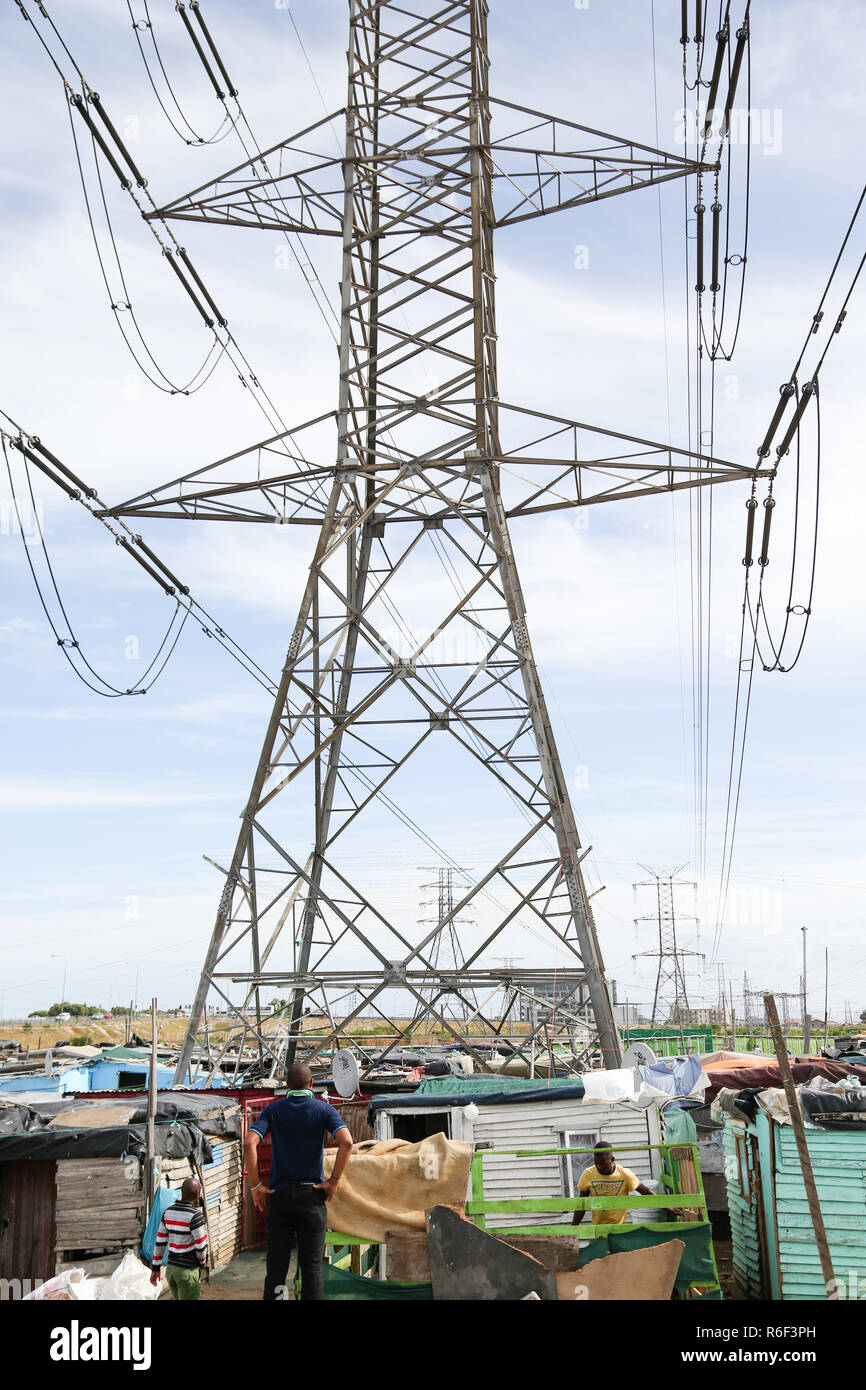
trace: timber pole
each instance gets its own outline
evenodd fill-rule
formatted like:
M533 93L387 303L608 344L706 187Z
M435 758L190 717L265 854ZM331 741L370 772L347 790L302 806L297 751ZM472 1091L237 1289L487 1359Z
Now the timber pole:
M153 1203L156 1187L154 1168L155 1168L155 1119L157 1103L157 1046L158 1042L157 1031L157 1000L153 997L151 1005L151 1054L148 1081L148 1090L146 1120L147 1202L149 1212Z
M765 1014L769 1022L795 1137L805 1190L828 1299L834 1301L837 1297L836 1284L827 1235L819 1200L801 1112L773 994L764 994Z

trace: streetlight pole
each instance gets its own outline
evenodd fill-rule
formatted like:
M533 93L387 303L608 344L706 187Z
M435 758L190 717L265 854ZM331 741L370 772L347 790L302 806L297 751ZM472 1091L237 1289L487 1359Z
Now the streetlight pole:
M804 924L801 929L802 933L803 953L802 980L802 993L803 1003L802 1007L803 1019L803 1045L805 1055L809 1056L811 1043L811 1031L807 1005L806 947L807 935L807 928Z
M66 1001L65 999L68 961L66 957L57 953L51 953L51 958L62 959L64 963L63 981L62 986L60 1004L61 1008L60 1011L63 1012L63 1007Z

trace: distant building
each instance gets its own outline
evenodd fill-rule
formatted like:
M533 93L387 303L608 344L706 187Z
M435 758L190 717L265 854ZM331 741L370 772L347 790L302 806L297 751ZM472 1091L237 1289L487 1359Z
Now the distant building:
M640 1018L638 1007L632 1004L625 1003L615 1005L614 1010L614 1016L618 1027L623 1027L628 1028L639 1026Z
M669 1025L698 1026L711 1026L730 1027L730 1015L727 1008L711 1007L687 1007L679 1006L672 1011L668 1021Z
M545 979L536 981L527 987L532 998L521 995L519 1003L519 1020L533 1027L550 1021L555 1009L560 1006L570 1015L587 1015L591 1021L592 1013L588 987L582 984L573 990L572 983L561 979L553 973ZM616 982L611 980L611 993L616 1012Z

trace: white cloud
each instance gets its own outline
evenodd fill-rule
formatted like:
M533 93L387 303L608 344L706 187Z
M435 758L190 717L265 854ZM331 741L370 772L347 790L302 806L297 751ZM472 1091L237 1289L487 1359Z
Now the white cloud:
M45 776L0 776L0 811L12 814L31 811L49 811L65 809L87 810L136 809L146 810L226 800L225 793L197 791L168 791L164 789L135 786L126 787L119 780L101 782Z

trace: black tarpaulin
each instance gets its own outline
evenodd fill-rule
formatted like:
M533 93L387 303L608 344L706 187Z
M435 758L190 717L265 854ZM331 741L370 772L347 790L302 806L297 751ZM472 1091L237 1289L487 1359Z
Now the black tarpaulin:
M232 1097L218 1095L212 1092L179 1092L157 1096L156 1121L184 1121L194 1123L205 1133L225 1138L236 1138L241 1136L241 1112L237 1101ZM29 1112L29 1121L3 1129L3 1109L0 1101L0 1133L38 1130L44 1127L61 1114L83 1110L92 1112L104 1107L114 1109L127 1104L133 1111L128 1122L133 1125L145 1124L147 1116L146 1093L130 1093L110 1097L102 1095L98 1098L68 1096L30 1099L25 1106L15 1107Z
M121 1157L128 1155L144 1158L146 1154L146 1127L143 1123L125 1126L108 1126L100 1128L73 1129L52 1127L27 1130L19 1133L0 1133L0 1162L24 1160L48 1160ZM194 1124L157 1120L154 1129L154 1146L156 1155L177 1158L191 1157L200 1164L211 1162L213 1155L211 1147L201 1130Z

